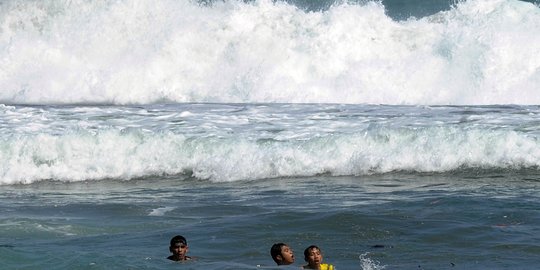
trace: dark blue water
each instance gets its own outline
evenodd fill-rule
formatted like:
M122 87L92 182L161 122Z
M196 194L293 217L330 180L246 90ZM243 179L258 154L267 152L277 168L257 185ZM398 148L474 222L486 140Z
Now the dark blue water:
M411 17L420 18L427 16L432 15L441 11L447 11L460 0L383 0L381 1L385 8L387 15L396 20L404 20ZM340 3L347 2L353 4L362 4L368 2L367 0L351 0L347 1L337 0L285 0L285 2L292 4L306 11L324 11L334 5L339 5ZM520 0L526 2L533 3L538 5L540 2L539 0ZM200 0L200 2L209 3L216 1L214 0Z
M441 11L449 10L455 2L454 0L431 0L427 1L417 0L383 0L382 2L385 7L387 14L396 20L402 20L411 17L421 18L422 17L434 14ZM288 2L308 11L313 11L324 10L343 1L327 0L320 1L300 0L289 0ZM349 1L349 3L359 3L361 4L367 2L363 0L357 0L355 1Z

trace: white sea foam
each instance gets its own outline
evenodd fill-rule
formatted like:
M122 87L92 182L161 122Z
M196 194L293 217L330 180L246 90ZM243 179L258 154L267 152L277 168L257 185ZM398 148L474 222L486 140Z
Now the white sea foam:
M152 216L162 216L166 213L171 211L175 209L175 207L159 207L161 208L152 209L150 213L147 215Z
M230 0L203 6L186 0L83 1L35 1L13 0L0 5L0 102L11 104L81 103L142 104L165 102L276 102L406 104L540 104L540 9L532 4L515 0L480 0L460 2L451 10L423 18L396 22L386 15L384 6L376 2L361 4L340 4L323 11L307 12L280 1L260 0L248 3Z
M65 181L77 181L108 178L127 179L152 175L175 174L188 174L196 178L217 181L248 180L279 177L310 176L320 174L343 175L358 175L399 171L432 172L444 172L464 168L503 168L516 169L540 166L540 144L536 137L513 131L438 127L411 129L389 129L380 127L367 129L354 134L316 136L309 139L275 140L254 140L240 136L228 137L191 137L170 133L154 134L136 130L122 131L115 130L99 131L95 136L87 132L57 136L44 134L22 137L14 136L0 141L0 184L29 183L46 179Z
M386 266L380 264L379 262L368 257L369 253L365 253L361 255L360 254L359 258L361 262L361 270L379 270L386 269Z

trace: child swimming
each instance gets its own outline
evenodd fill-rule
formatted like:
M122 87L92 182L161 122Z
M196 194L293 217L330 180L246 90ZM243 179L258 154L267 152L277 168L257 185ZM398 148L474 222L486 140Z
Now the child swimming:
M305 249L304 254L304 258L307 263L307 265L303 265L303 269L307 269L328 270L335 270L334 266L330 264L324 264L322 263L323 259L322 250L321 252L320 248L314 245L312 245Z
M289 265L293 263L294 263L294 254L291 248L287 245L283 243L277 243L272 246L270 251L272 258L276 263L278 265Z
M167 258L170 260L177 261L184 261L193 259L191 257L186 255L189 249L188 244L187 246L187 241L184 236L179 235L175 235L170 241L169 251L173 254Z

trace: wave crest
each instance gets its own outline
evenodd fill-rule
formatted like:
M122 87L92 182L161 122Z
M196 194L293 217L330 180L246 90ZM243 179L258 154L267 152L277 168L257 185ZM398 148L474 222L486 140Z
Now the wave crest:
M432 128L390 130L385 128L367 129L356 134L329 135L302 140L251 140L247 138L200 137L193 138L171 133L151 134L136 130L122 131L103 131L93 134L87 132L58 136L42 134L30 137L11 137L0 142L0 184L30 183L47 179L66 181L92 180L109 178L116 179L128 179L156 175L190 174L192 177L214 181L230 181L262 179L267 178L308 176L327 174L338 176L375 174L401 171L442 173L464 168L501 169L539 168L540 164L540 146L537 138L513 131L465 130L456 128L430 127Z
M484 0L459 2L453 9L424 18L396 21L385 15L385 7L379 2L334 5L324 10L307 12L284 2L265 0L249 2L225 1L203 6L189 1L73 1L24 1L14 0L0 6L0 103L15 104L142 104L168 102L266 102L392 104L540 104L540 96L536 93L540 85L540 10L536 5L515 0Z

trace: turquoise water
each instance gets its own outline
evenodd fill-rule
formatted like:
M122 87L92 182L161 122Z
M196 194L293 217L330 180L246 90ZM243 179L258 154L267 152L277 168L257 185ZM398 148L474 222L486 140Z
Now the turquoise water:
M389 174L373 176L345 177L318 176L301 178L286 178L228 183L216 183L179 177L151 178L128 181L109 181L74 183L41 182L27 186L2 186L2 223L0 260L10 269L170 269L180 267L176 263L166 260L168 240L174 235L183 234L188 238L191 255L199 258L180 266L187 269L257 269L256 265L273 266L268 250L274 242L285 241L295 250L297 264L301 266L303 248L315 243L323 249L325 259L340 269L421 269L449 269L454 266L461 269L531 269L540 253L537 235L540 220L538 190L540 182L536 171L497 172L470 172L452 175L424 174Z

